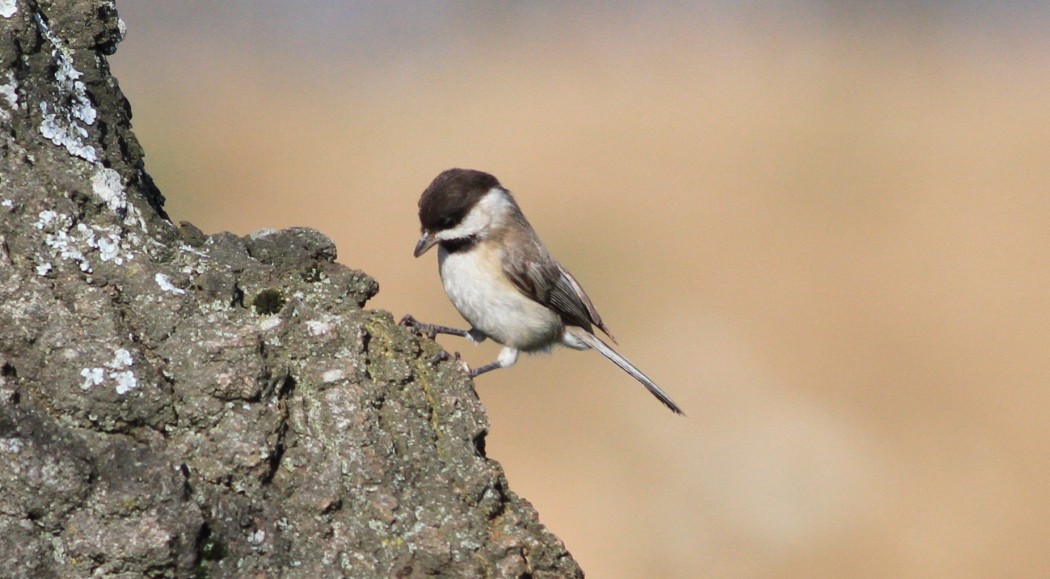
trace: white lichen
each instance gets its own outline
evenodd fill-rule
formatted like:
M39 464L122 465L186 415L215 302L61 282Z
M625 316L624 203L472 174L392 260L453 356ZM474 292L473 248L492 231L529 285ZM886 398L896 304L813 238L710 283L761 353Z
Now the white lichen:
M60 119L54 114L49 112L47 103L41 102L40 107L44 118L39 128L42 135L57 145L65 148L71 154L93 163L97 161L97 155L94 147L83 142L83 138L87 136L87 131L65 119Z
M95 227L79 222L74 228L72 218L65 214L61 214L51 210L46 210L39 213L37 221L32 225L38 229L47 232L45 243L52 251L53 256L75 261L83 272L92 273L93 269L85 254L91 250L97 250L99 258L103 262L112 262L119 266L135 257L133 253L123 251L121 235L116 227Z
M124 223L131 226L138 226L142 231L146 229L145 220L132 204L128 204L127 193L120 175L116 170L109 168L99 168L92 176L92 192L113 211L124 218Z
M272 315L264 319L260 322L260 328L264 331L268 331L277 327L280 325L281 321L280 317L276 315Z
M265 228L249 233L249 238L252 240L258 240L277 233L277 230L272 228Z
M132 366L133 362L130 352L123 348L114 349L114 358L105 365L116 370Z
M316 336L327 334L331 329L331 324L323 321L314 320L305 321L309 335Z
M114 383L116 394L123 395L138 387L137 378L129 368L133 365L133 360L129 351L123 348L118 348L114 350L113 358L101 367L83 368L80 373L84 380L80 387L84 390L103 384L108 379Z
M92 177L92 189L95 195L99 197L113 211L122 214L127 210L127 201L126 192L119 173L115 170L110 168L100 168Z
M72 219L67 215L57 213L51 210L46 210L38 213L38 220L33 224L37 229L49 231L45 238L45 244L52 250L52 254L63 259L75 261L81 270L87 273L92 273L92 268L86 257L77 246L78 240L68 232L72 229ZM86 238L79 241L93 240L94 235L90 228L84 226L76 230L82 235L86 235ZM37 270L40 274L40 265Z
M88 390L93 386L100 385L103 383L105 376L105 372L103 368L94 367L96 368L86 368L81 370L80 375L85 379L81 386L81 390Z
M326 383L330 383L338 381L343 379L345 375L344 371L341 369L334 369L326 371L322 374L322 380Z
M82 240L90 247L97 247L97 243L95 239L95 233L93 229L84 223L78 223L76 226L76 232L80 235Z
M8 122L11 118L10 112L19 108L17 89L19 85L12 72L6 72L7 83L0 84L0 98L6 107L0 108L0 122Z
M95 149L84 141L88 136L86 128L80 124L89 126L95 123L97 113L87 95L86 85L79 79L84 75L72 65L72 53L50 29L39 15L36 22L43 35L52 45L51 55L56 67L55 77L59 95L53 111L47 102L40 102L40 108L43 118L39 129L42 135L56 144L65 148L71 154L93 163L97 162L97 155Z
M59 230L53 234L48 235L45 239L45 243L63 259L75 261L81 270L86 273L92 273L93 270L85 255L75 246L76 240L63 230Z
M192 247L185 243L181 243L179 247L180 250L186 252L196 255L200 257L207 257L209 256L205 253Z
M9 199L5 199L2 201L0 201L0 206L1 206L7 209L13 209L14 204L13 200Z
M11 18L17 11L17 0L0 0L0 17Z
M83 241L91 248L98 250L100 259L104 262L112 261L117 265L121 265L126 261L131 261L135 255L129 252L125 254L121 254L121 237L118 229L107 227L90 227L79 223L77 228L81 233Z
M6 75L7 82L0 84L0 97L2 97L8 108L13 109L17 108L19 104L17 91L18 87L17 81L13 73L9 71Z
M132 253L125 256L120 255L120 239L117 234L110 232L104 237L100 237L97 241L97 248L99 252L100 259L104 262L113 260L116 265L122 265L126 257L129 261L132 257Z
M58 218L58 214L52 210L46 210L39 213L38 220L34 223L34 227L40 230L42 230L53 222Z
M160 273L155 274L155 280L162 291L169 292L178 295L185 294L186 291L173 285L169 277L166 274Z
M137 379L132 371L127 369L133 365L133 360L129 351L123 348L119 348L114 351L114 358L104 365L113 370L110 374L111 379L116 383L116 394L123 395L138 387Z
M14 437L9 437L5 438L0 438L0 453L17 454L22 451L24 444L22 439Z
M116 394L123 395L138 387L136 376L131 371L113 372L112 377L116 383Z

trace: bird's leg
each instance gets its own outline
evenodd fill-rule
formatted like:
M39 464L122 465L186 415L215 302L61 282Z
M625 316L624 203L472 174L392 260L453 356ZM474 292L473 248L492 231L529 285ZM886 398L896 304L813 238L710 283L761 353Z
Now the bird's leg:
M474 369L470 369L470 376L474 378L480 375L497 369L510 367L516 363L518 357L519 351L513 348L504 347L501 351L496 361Z
M462 337L475 344L479 344L487 339L487 335L477 329L465 330L432 324L427 324L420 322L410 315L404 315L399 324L420 335L424 335L433 340L437 334L447 334ZM473 378L490 371L511 366L517 361L519 350L505 346L501 351L496 361L474 369L468 368L469 375ZM448 359L448 354L442 350L430 360L431 364ZM455 352L454 356L456 360L460 360L460 352Z
M410 315L405 315L399 323L401 325L420 335L425 335L431 339L435 338L437 334L444 334L455 335L461 337L469 337L469 331L433 324L427 324L420 322Z
M473 378L485 373L498 369L503 368L498 361L496 361L491 363L475 368L469 370L469 373L472 379Z
M419 335L424 335L433 340L438 333L442 333L464 337L469 341L476 343L484 340L485 336L473 330L469 331L439 325L422 323L417 320L411 315L406 315L400 320L399 324L407 328L411 331ZM450 356L447 351L441 350L431 357L429 361L430 365L435 365L442 361L448 360ZM459 352L455 352L454 357L456 361L460 361L460 356Z

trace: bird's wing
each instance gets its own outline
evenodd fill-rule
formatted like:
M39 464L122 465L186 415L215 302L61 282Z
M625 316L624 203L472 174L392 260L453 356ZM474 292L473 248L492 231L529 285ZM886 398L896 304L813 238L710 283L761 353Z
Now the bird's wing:
M593 333L592 326L596 326L612 338L593 304L576 279L550 256L549 251L537 240L533 241L539 246L532 251L508 254L503 260L503 271L512 284L527 297L557 312L566 324L580 327ZM508 251L515 252L513 248L522 246L515 244L507 244Z
M561 275L550 293L550 306L563 315L566 320L571 322L572 318L567 318L564 312L571 311L579 318L585 313L587 319L605 333L614 342L616 341L603 322L597 310L577 280L560 264L556 264ZM590 327L572 321L573 325L579 325L590 331Z

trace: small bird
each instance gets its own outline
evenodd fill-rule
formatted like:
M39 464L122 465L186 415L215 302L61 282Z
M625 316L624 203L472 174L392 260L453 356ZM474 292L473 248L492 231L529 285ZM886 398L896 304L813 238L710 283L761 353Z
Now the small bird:
M520 352L543 352L558 344L579 350L594 349L640 382L665 405L677 414L684 414L679 406L648 377L596 335L595 326L615 342L589 298L577 280L553 258L524 215L511 194L493 175L481 171L455 168L440 173L421 195L418 208L422 234L414 250L417 258L437 244L440 277L451 302L471 326L469 331L417 322L409 315L402 322L432 336L442 332L464 337L477 344L489 337L503 346L495 362L470 370L471 377L515 364Z

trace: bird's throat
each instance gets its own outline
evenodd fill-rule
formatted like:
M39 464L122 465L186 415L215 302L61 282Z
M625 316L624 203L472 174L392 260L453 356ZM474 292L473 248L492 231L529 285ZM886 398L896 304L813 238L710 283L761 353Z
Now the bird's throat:
M439 243L445 251L451 254L471 250L480 240L480 236L476 235L472 235L464 237L447 240L443 240Z

